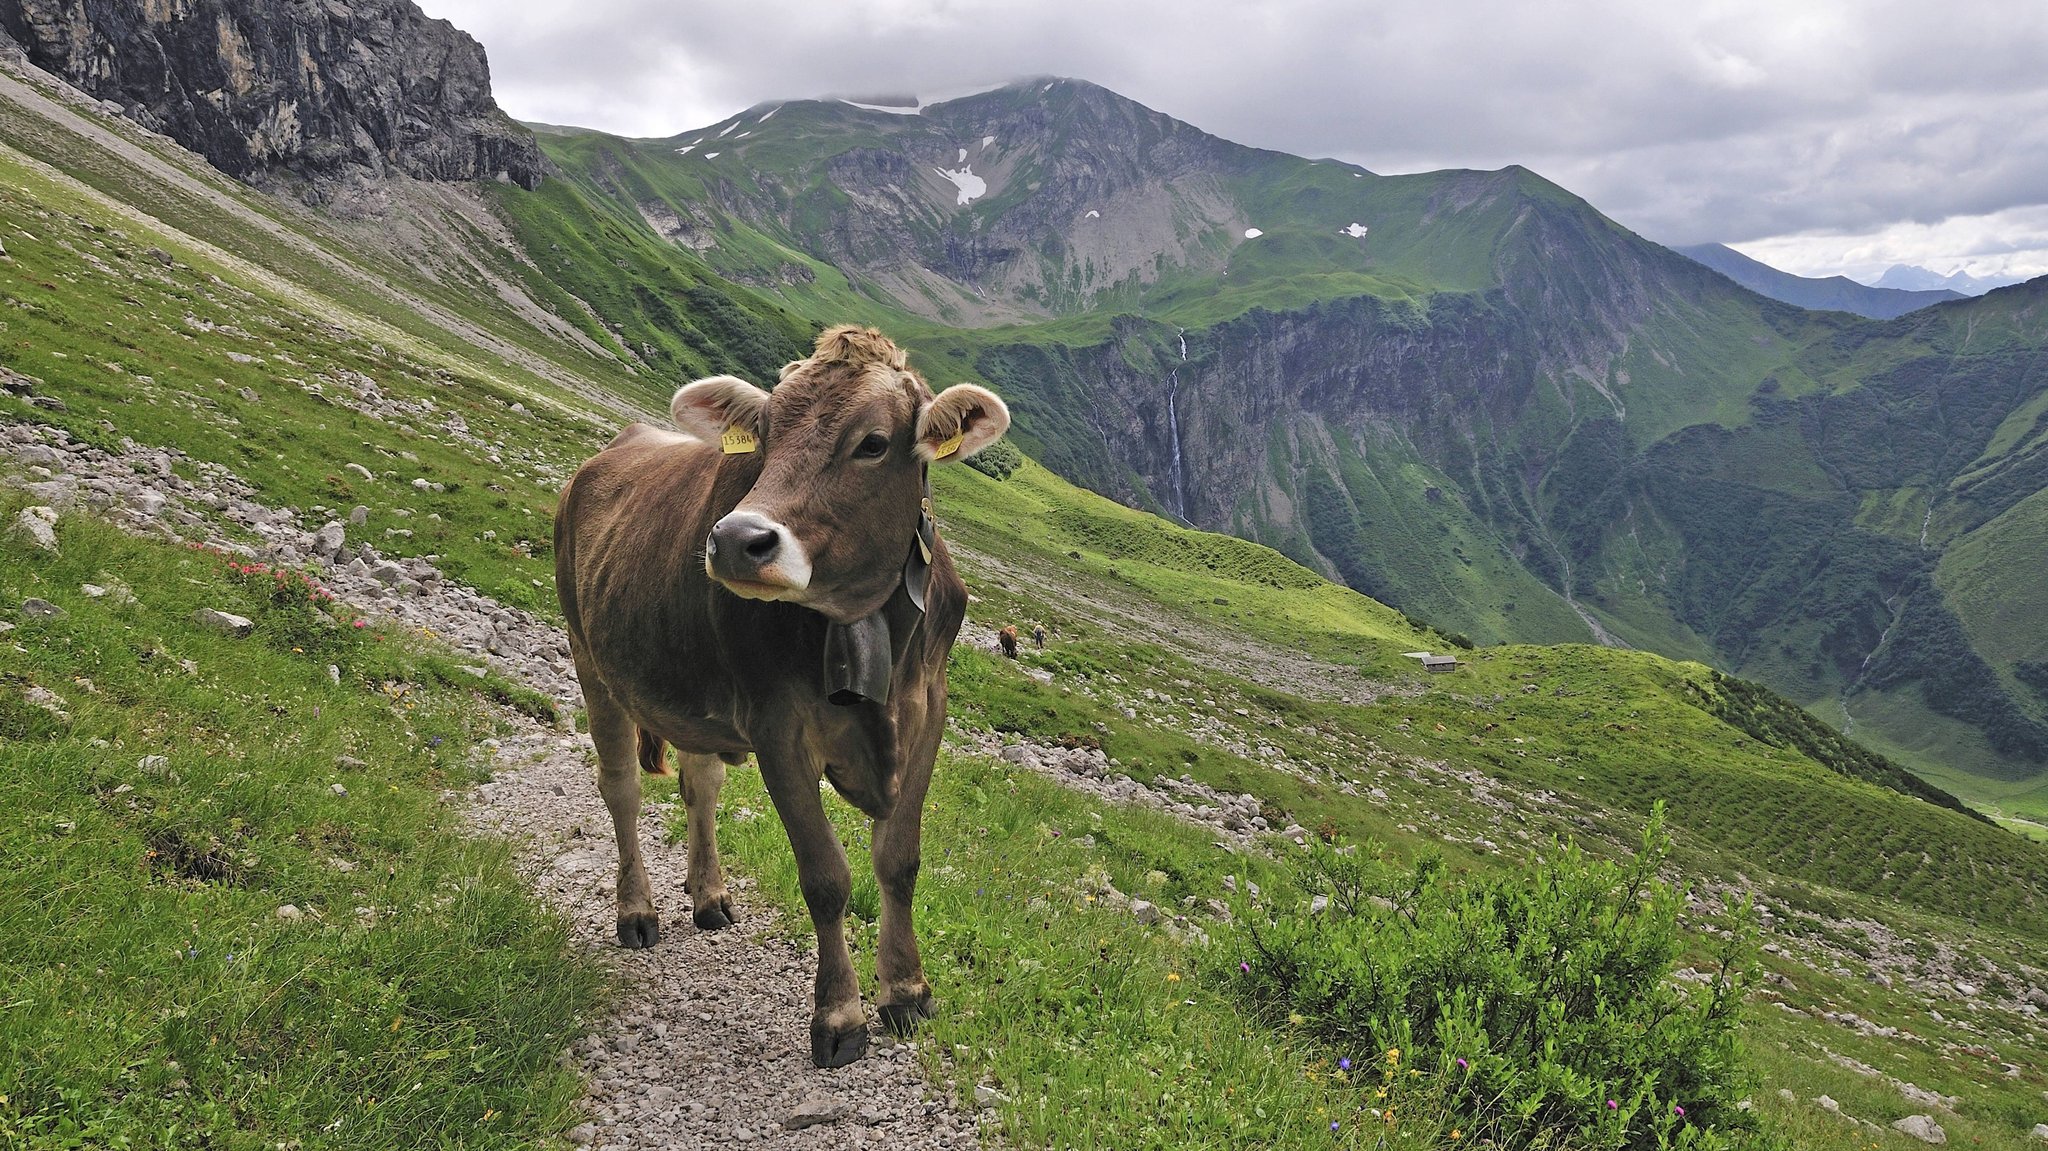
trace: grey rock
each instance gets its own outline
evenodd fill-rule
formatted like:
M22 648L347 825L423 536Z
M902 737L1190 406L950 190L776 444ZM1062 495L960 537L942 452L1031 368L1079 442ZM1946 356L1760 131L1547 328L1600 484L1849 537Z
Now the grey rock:
M1149 926L1159 921L1161 914L1157 906L1148 901L1140 899L1133 899L1130 904L1130 911L1140 924Z
M51 506L40 505L23 508L17 515L12 526L15 534L25 537L31 545L44 551L55 552L59 550L54 528L59 515Z
M328 521L316 532L310 544L311 554L331 562L344 546L346 539L346 530L343 524L337 521Z
M1929 1144L1946 1144L1946 1134L1931 1115L1920 1114L1905 1117L1895 1121L1890 1125L1892 1129Z
M5 23L33 63L83 89L111 108L201 154L218 169L253 183L284 178L339 183L342 179L403 174L426 180L508 179L530 189L538 187L547 166L531 133L505 116L492 99L486 52L473 38L444 21L429 18L410 0L357 0L348 4L302 4L276 0L184 0L167 19L149 5L111 5L88 10L61 0L20 0Z
M596 1138L596 1126L591 1123L584 1123L573 1128L569 1131L567 1136L570 1142L577 1146L589 1146Z
M974 1104L979 1109L991 1109L1005 1102L1009 1102L1009 1097L993 1086L982 1084L975 1087L973 1093Z
M369 513L369 507L357 504L350 512L348 518L349 524L353 526L361 526L366 523Z
M844 1100L821 1093L815 1093L808 1096L780 1122L785 1129L798 1130L839 1121L851 1113L852 1105Z
M25 617L43 619L63 619L69 614L63 609L41 598L31 597L23 601L20 613Z
M371 470L360 464L353 462L343 464L344 469L353 473L363 480L374 482L375 476Z
M254 626L253 621L245 617L208 608L203 608L194 612L193 621L203 627L240 638L244 638L252 634Z
M2048 1142L2048 1123L2034 1125L2030 1132L2030 1136L2037 1140Z
M275 913L277 918L288 921L302 920L305 916L303 911L295 905L287 903L279 906Z

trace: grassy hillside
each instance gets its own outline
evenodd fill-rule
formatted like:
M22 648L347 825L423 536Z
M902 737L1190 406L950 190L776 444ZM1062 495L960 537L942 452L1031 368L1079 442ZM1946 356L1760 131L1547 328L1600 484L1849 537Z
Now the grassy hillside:
M1631 856L1660 801L1675 840L1664 873L1692 893L1680 962L1714 966L1707 905L1750 891L1766 911L1765 981L1743 1027L1762 1125L1801 1147L1868 1147L1871 1136L1807 1102L1824 1093L1878 1124L1921 1109L1885 1076L1959 1098L1940 1118L1955 1140L2019 1148L2038 1109L2048 1037L2023 1004L2048 935L2048 849L1952 809L1884 761L1809 725L1776 696L1696 664L1585 645L1467 647L1262 545L1167 524L1028 464L1004 482L961 467L938 470L938 514L972 588L977 623L1045 622L1052 645L1013 664L969 643L952 660L959 744L947 754L926 849L927 954L948 1013L921 1052L964 1093L991 1081L1006 1130L1065 1145L1272 1144L1368 1146L1366 1089L1330 1073L1351 1051L1231 980L1254 955L1207 904L1260 882L1275 913L1307 914L1291 891L1302 849L1268 834L1251 855L1218 848L1218 832L1096 803L977 749L1008 744L1095 751L1134 783L1248 794L1269 828L1345 844L1375 842L1402 868L1439 854L1460 885L1541 874L1567 836L1602 858ZM416 640L277 615L268 582L251 589L205 554L125 541L70 515L57 559L0 537L0 588L12 630L0 721L40 768L10 778L11 912L31 926L4 935L72 950L0 953L31 991L0 1010L0 1117L11 1140L283 1142L343 1112L342 1145L541 1139L567 1126L569 1089L549 1062L591 1000L589 972L561 956L558 930L521 898L498 850L457 842L436 794L473 776L466 750L492 729L471 677ZM579 340L492 292L433 277L361 233L317 224L288 244L237 239L259 217L296 236L293 211L195 171L122 176L114 150L0 115L0 218L6 219L0 420L58 424L91 443L176 449L172 466L194 480L221 466L310 526L364 507L351 536L550 617L546 519L564 471L687 372L727 367L760 376L809 311L709 279L710 260L654 242L579 179L538 193L492 192L501 221L440 248L491 268L536 259L528 301L550 300ZM740 771L721 828L739 863L788 901L787 850L751 775ZM939 381L978 373L974 339L906 323L922 368ZM244 647L191 628L190 608L220 598L260 620ZM1479 465L1441 466L1410 436L1395 492L1468 481ZM1190 921L1153 931L1111 908L1097 877ZM1458 1119L1445 1108L1397 1137L1441 1147ZM135 921L134 945L77 927L118 913ZM1431 677L1404 652L1455 651L1460 669ZM1325 449L1329 467L1382 469L1356 445ZM1491 520L1409 518L1417 554L1440 528ZM856 893L857 939L871 940L872 889ZM71 613L53 622L19 615L31 595ZM2015 450L2031 440L2007 419L1985 424ZM1156 324L1140 334L1153 364L1166 346ZM134 606L82 590L125 583ZM477 1123L508 1123L504 1136L456 1133ZM368 928L355 907L401 910ZM140 766L160 753L175 779Z
M532 697L495 676L482 683L450 659L385 626L353 628L299 584L239 571L221 554L135 540L87 519L65 518L54 557L9 538L0 545L0 598L10 616L0 694L0 737L7 746L0 798L11 818L0 824L0 973L9 989L0 1028L0 1147L270 1147L325 1131L329 1146L512 1144L571 1124L581 1086L555 1060L595 1004L599 974L569 950L562 926L534 905L504 846L467 838L440 793L482 780L476 752L496 724L479 688ZM246 614L257 626L248 638L232 638L192 621L200 608ZM31 597L56 606L55 619L15 613ZM22 503L10 494L0 508L11 521Z

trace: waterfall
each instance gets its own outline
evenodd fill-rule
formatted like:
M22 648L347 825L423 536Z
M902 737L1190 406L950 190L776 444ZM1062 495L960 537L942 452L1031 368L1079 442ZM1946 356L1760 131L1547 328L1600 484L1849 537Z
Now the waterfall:
M1171 463L1171 475L1175 515L1184 523L1191 522L1186 515L1186 501L1181 438L1178 426L1176 397L1178 382L1178 367L1170 372L1168 393L1169 427L1172 448ZM1178 329L1181 359L1184 364L1187 359L1187 350L1184 329Z

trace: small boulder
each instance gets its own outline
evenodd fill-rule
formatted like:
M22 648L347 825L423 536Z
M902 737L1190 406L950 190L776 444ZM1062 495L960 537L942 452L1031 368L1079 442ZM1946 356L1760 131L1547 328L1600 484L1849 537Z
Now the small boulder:
M279 906L275 912L277 919L289 921L296 921L304 918L304 914L297 906L288 903Z
M2034 1125L2030 1132L2031 1137L2044 1142L2048 1142L2048 1123Z
M837 1122L851 1113L852 1107L848 1102L823 1093L814 1093L805 1097L780 1124L787 1130L798 1130Z
M201 608L193 614L193 621L203 627L240 638L244 638L252 634L254 626L253 621L245 617L208 608Z
M356 505L351 511L348 517L349 524L353 526L363 526L367 521L369 510L368 506Z
M974 1104L979 1109L985 1110L994 1108L1003 1103L1009 1101L1009 1097L993 1086L982 1084L975 1087L973 1093Z
M60 607L40 598L31 597L24 600L20 611L24 617L39 619L63 619L69 614Z
M42 550L52 552L58 551L58 543L53 529L59 515L52 507L38 505L24 508L17 514L13 526L16 533L26 538L30 544Z
M332 562L345 544L346 530L343 524L337 521L328 521L316 532L310 544L311 553L324 561Z
M1929 1144L1946 1144L1946 1134L1930 1115L1918 1114L1905 1117L1895 1121L1891 1125L1892 1129Z
M1135 899L1130 902L1130 911L1140 924L1150 926L1160 920L1161 914L1157 906L1147 900Z

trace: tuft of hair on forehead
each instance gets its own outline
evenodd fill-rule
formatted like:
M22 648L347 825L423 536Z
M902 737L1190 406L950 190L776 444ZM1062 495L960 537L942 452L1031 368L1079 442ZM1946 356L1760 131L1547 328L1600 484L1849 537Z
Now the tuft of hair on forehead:
M879 366L900 371L907 369L907 354L878 330L850 324L842 324L827 329L819 335L810 361L816 364L841 363L856 367Z

